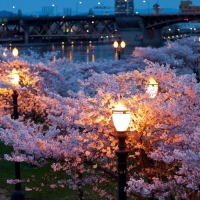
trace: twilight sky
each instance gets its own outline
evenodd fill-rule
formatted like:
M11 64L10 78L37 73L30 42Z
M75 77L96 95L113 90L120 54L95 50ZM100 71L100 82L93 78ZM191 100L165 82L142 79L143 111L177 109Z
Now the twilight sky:
M78 12L87 12L90 8L94 9L94 6L98 6L98 1L99 3L100 1L103 6L107 6L114 7L114 0L1 0L0 3L0 11L3 10L11 11L13 12L17 12L17 9L21 9L24 14L28 12L34 12L38 11L41 12L43 6L50 6L55 3L57 9L57 13L63 14L63 8L71 8L74 12L75 14L77 8ZM180 0L145 0L150 3L149 4L149 8L153 8L152 7L157 1L161 8L171 8L178 9L180 2ZM134 0L135 4L135 12L140 9L148 9L148 3L143 3L143 0ZM198 0L192 0L194 6L195 5L199 5L200 7L200 1ZM14 9L11 7L15 6L16 8ZM79 4L80 1L82 1L82 4ZM107 11L112 11L110 10L104 10Z

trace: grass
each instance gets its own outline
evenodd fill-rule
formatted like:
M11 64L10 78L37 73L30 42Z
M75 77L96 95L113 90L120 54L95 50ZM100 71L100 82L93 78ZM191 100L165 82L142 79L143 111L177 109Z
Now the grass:
M28 163L21 163L21 179L26 179L24 180L31 179L29 180L35 179L34 181L26 182L27 183L22 183L22 191L23 191L26 198L32 200L74 200L78 199L78 192L67 188L56 188L54 189L50 188L49 183L56 183L52 181L54 180L56 176L64 179L66 175L66 174L59 172L57 173L53 172L53 171L49 165L41 168L37 167L33 167ZM14 190L14 185L7 184L7 179L14 179L15 175L15 167L14 162L10 162L2 159L0 162L0 189L6 189L7 193L5 195L9 199L11 195ZM2 143L0 143L0 158L4 158L3 157L4 154L8 154L12 151L12 147L6 146ZM25 191L25 187L33 188L34 186L35 188L39 187L43 190L42 191L38 191L34 190L30 191ZM43 184L47 186L42 187L41 188L41 183L45 183ZM46 180L43 179L43 177L46 177ZM31 176L34 175L34 177Z
M32 181L22 183L22 190L27 200L78 200L78 192L68 188L67 187L63 188L60 187L52 189L49 185L57 182L53 180L66 179L67 175L63 172L55 172L51 169L50 165L40 168L41 167L33 167L28 163L21 162L21 179L25 180L29 179ZM7 184L7 179L15 179L15 167L14 162L10 162L3 159L0 162L0 190L4 189L7 191L5 195L9 200L14 189L14 185ZM8 154L12 151L12 147L6 146L0 141L0 158L4 158L4 154ZM88 195L84 200L107 200L102 197L102 198L97 195L99 194L93 195ZM26 191L24 187L33 188L40 188L43 190L41 191L34 190L30 191ZM91 190L91 186L84 187L84 192L88 192ZM45 183L43 187L41 187L41 183Z
M21 178L26 180L29 179L35 179L33 182L33 180L27 183L22 183L22 190L24 193L26 199L29 200L78 200L78 192L68 188L67 187L63 188L56 188L52 189L49 185L54 182L52 181L57 177L61 179L65 179L67 176L65 173L61 172L55 172L51 169L50 165L40 168L41 167L33 167L28 163L21 163ZM11 195L14 190L14 185L7 184L7 179L14 179L15 167L14 162L10 162L3 159L0 162L0 200L5 200L10 199ZM8 154L12 151L12 147L6 146L1 142L0 143L0 158L3 158L4 154ZM106 200L106 199L97 195L95 197L94 193L93 195L88 196L84 199L87 200ZM38 187L42 189L42 191L38 191L34 190L30 191L25 191L25 187L33 188L33 187L37 188ZM6 195L5 193L6 198L1 199L1 190L6 190ZM88 186L84 188L84 192L88 192L92 188ZM41 187L41 183L44 183L45 187ZM47 178L44 180L43 176ZM129 198L127 198L127 200L132 200ZM200 198L197 198L197 200L200 200Z

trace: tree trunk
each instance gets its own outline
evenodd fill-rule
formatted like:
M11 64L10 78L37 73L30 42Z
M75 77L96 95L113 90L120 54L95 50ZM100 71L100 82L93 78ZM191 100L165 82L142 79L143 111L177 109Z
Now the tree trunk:
M78 173L79 177L78 175L79 182L78 185L78 190L79 200L83 200L83 192L82 179L82 173Z

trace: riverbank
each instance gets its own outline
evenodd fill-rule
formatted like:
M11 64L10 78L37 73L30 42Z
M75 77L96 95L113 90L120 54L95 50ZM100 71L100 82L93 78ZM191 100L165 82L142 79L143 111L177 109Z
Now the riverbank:
M96 44L94 45L101 44L113 44L113 41L109 39L99 40L78 40L74 39L66 40L55 40L50 38L50 36L47 40L46 38L41 40L36 40L38 39L32 38L31 37L30 42L26 43L24 42L24 38L22 37L0 37L0 45L4 47L19 46L27 47L32 46L41 46L58 45L81 45Z

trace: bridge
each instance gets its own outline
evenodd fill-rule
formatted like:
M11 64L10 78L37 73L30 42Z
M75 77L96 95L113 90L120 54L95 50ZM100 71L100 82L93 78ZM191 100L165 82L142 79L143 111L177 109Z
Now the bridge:
M50 41L59 40L65 40L69 41L74 40L98 40L106 37L110 38L114 37L116 33L120 34L127 39L129 43L132 40L141 42L140 38L142 37L142 42L149 41L156 42L151 39L156 37L161 39L161 33L162 27L172 24L179 23L179 22L198 21L200 20L200 13L191 13L183 14L178 13L174 14L144 15L122 16L118 15L96 16L59 16L51 17L47 16L33 17L18 17L0 18L0 42L8 39L12 40L21 41L28 43L34 40L35 41L52 40Z
M195 21L200 21L200 13L187 13L189 14L176 13L170 14L170 13L168 14L150 15L142 15L140 16L143 20L145 28L148 29L152 28L159 29L163 28L165 26L182 22Z
M37 39L44 39L48 38L55 39L85 39L94 40L103 37L112 35L115 31L116 27L116 21L114 16L77 16L67 17L63 16L49 17L17 17L3 18L4 21L0 22L2 28L0 31L1 36L7 37L12 36L18 36L24 39L26 43L31 42L32 38Z

